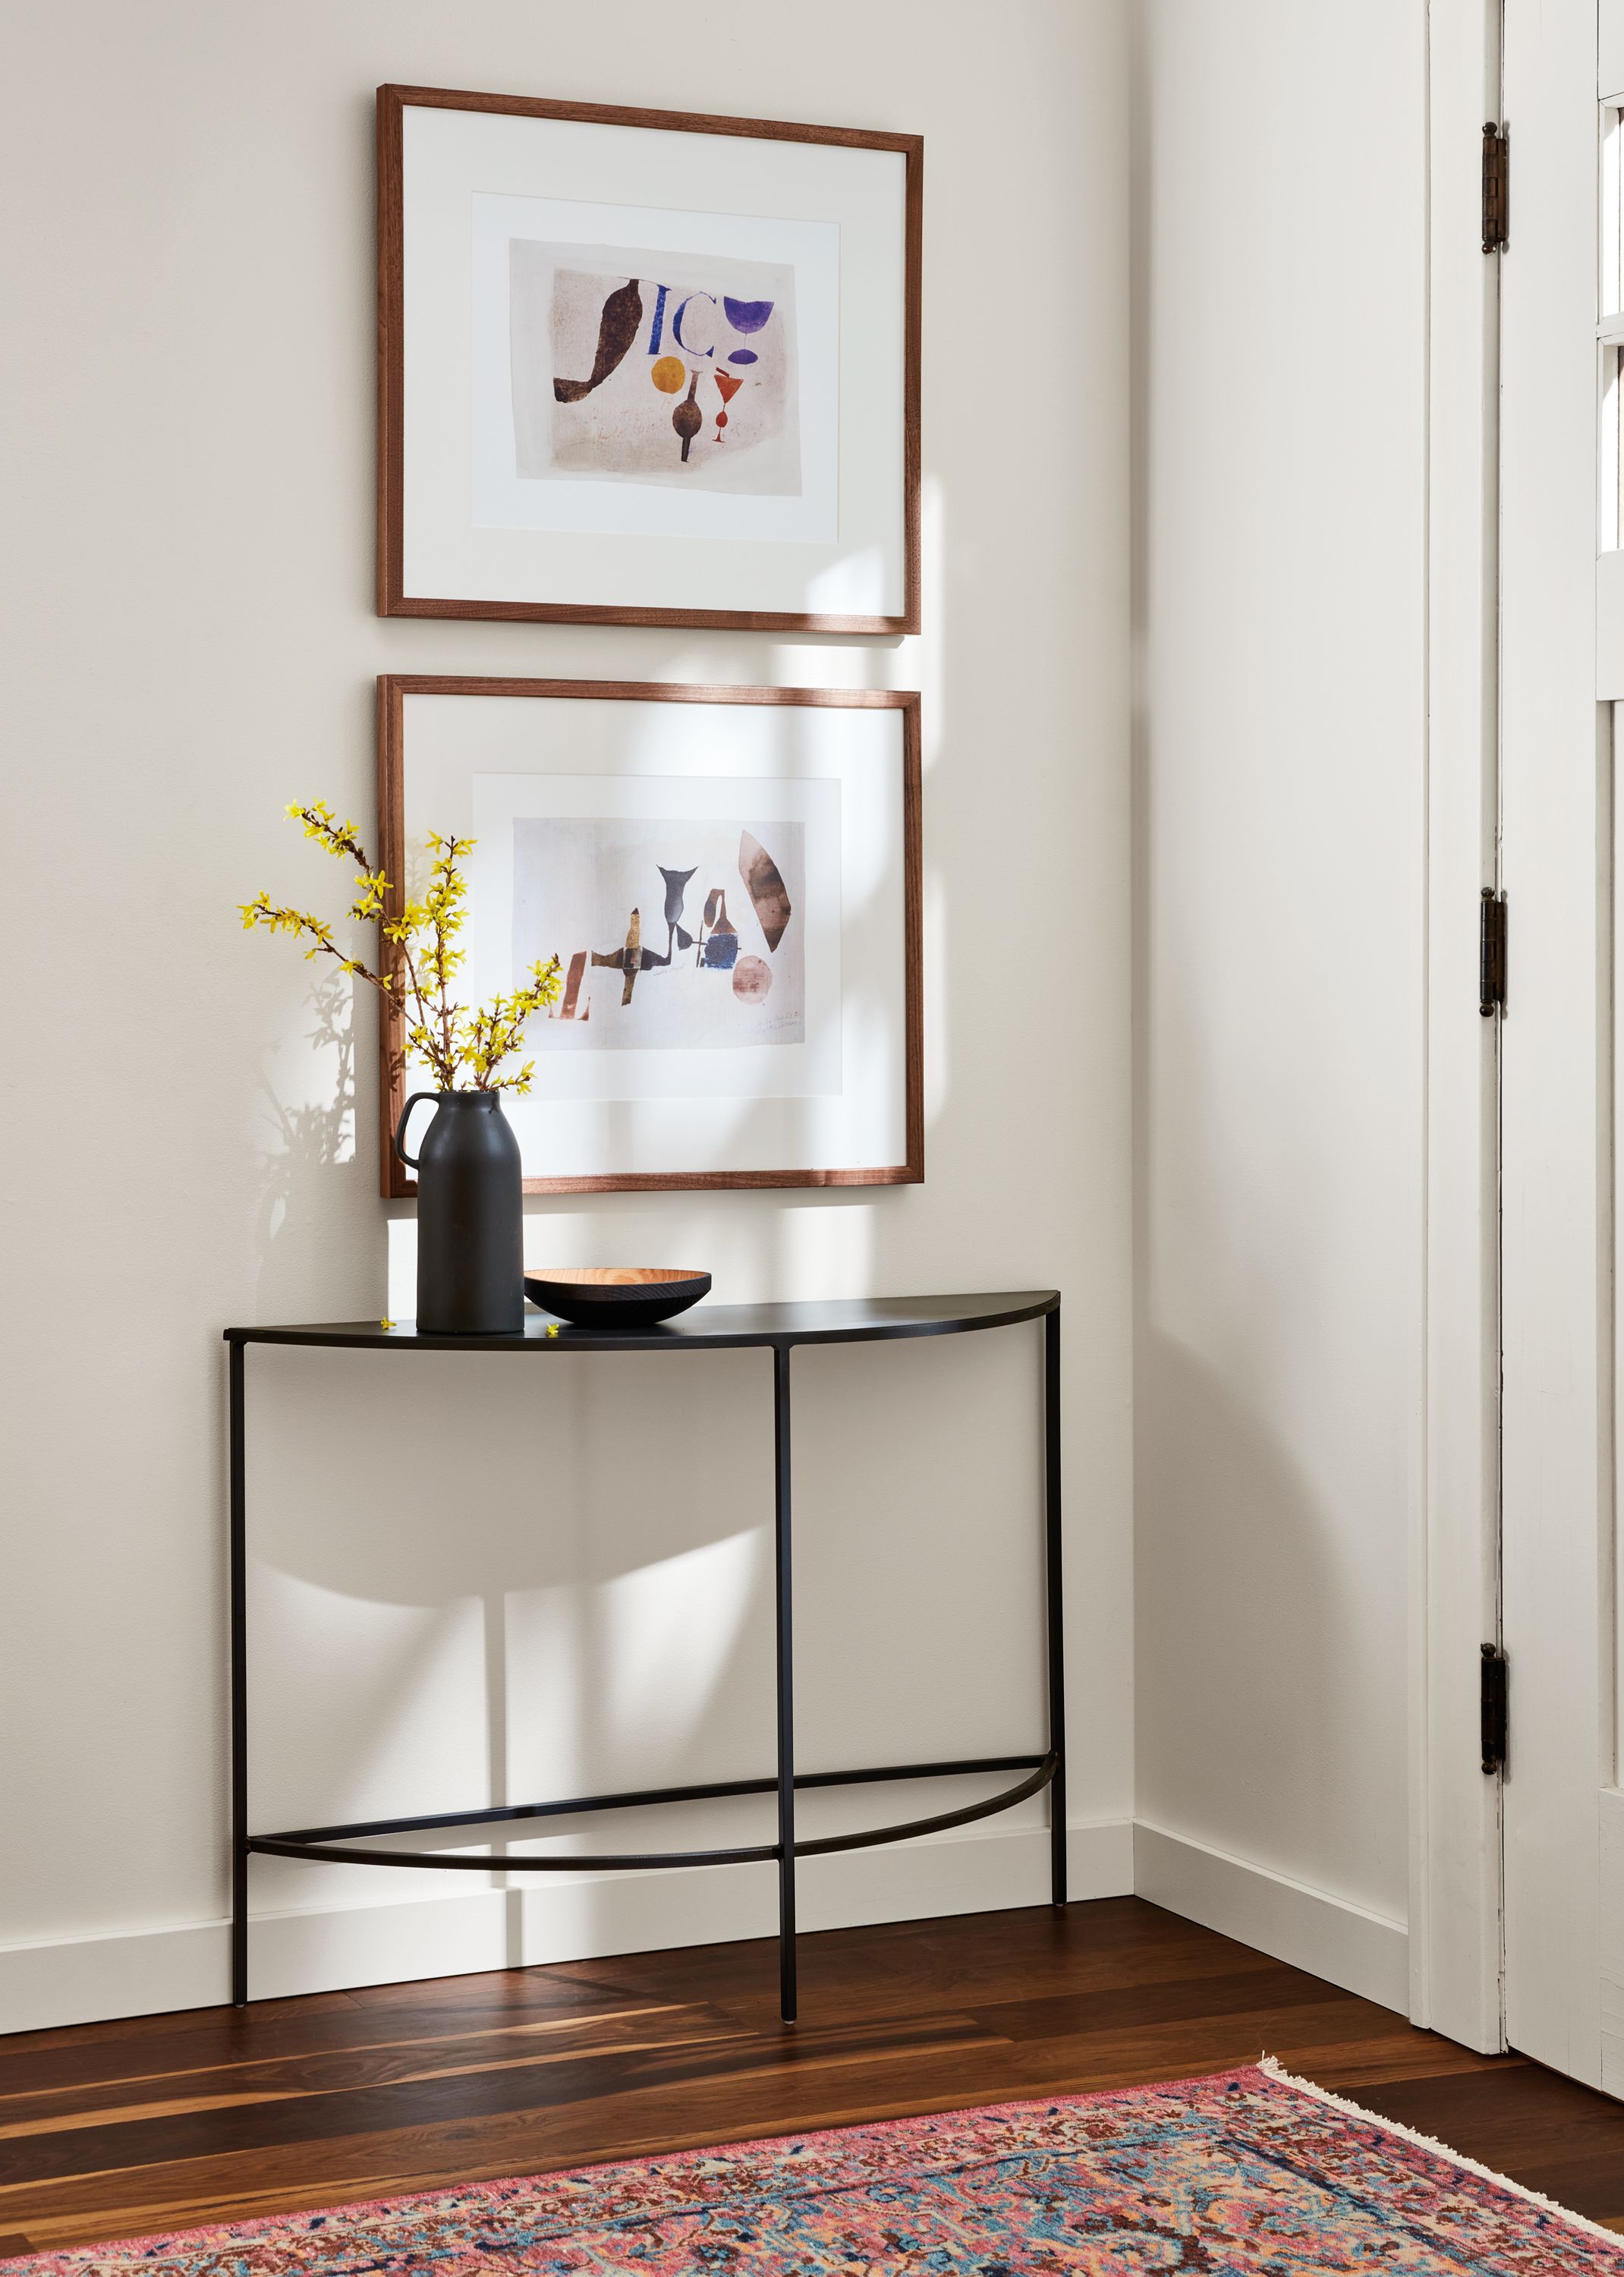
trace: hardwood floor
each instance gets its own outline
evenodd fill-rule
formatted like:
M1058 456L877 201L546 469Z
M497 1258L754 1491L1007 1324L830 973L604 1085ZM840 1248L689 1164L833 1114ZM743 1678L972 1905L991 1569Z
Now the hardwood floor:
M1290 2068L1441 2139L1579 2211L1624 2229L1624 2108L1517 2057L1480 2058L1329 1984L1134 1899L812 1935L801 1940L802 2024L788 2030L777 2021L775 1947L765 1942L682 1950L147 2018L0 2037L0 2255L684 2145L1013 2098L1152 2081L1277 2056Z

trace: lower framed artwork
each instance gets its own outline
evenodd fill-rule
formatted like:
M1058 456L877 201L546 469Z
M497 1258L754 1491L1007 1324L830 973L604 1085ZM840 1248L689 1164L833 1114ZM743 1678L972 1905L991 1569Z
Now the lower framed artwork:
M378 682L380 834L393 910L424 873L429 833L474 841L467 860L467 994L506 993L535 962L558 956L562 986L556 1003L530 1019L522 1050L535 1070L530 1093L505 1099L530 1192L904 1184L923 1178L919 696L903 692L387 675ZM400 1015L385 1004L381 1041L383 1194L400 1199L416 1188L388 1143L407 1093L429 1082L403 1051Z

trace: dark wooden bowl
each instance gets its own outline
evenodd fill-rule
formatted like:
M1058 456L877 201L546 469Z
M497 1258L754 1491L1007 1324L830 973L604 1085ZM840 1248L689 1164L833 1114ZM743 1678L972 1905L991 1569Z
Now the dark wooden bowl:
M565 1268L524 1269L524 1291L532 1303L558 1317L584 1328L625 1329L645 1329L672 1317L701 1300L711 1289L711 1275L672 1268Z

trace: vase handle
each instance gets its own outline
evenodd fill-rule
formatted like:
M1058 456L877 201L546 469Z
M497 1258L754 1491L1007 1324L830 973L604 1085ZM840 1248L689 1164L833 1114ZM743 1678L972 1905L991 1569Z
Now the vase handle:
M406 1153L404 1142L406 1124L414 1106L424 1100L437 1100L437 1092L423 1091L413 1094L407 1099L401 1111L393 1137L394 1150L403 1163L414 1169L420 1167L420 1159Z

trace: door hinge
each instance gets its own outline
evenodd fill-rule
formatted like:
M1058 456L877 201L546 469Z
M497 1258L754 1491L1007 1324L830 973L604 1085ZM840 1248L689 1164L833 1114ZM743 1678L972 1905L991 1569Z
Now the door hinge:
M1506 895L1497 895L1491 887L1482 887L1480 906L1480 1013L1484 1018L1506 1010L1506 994L1507 917Z
M1491 120L1483 128L1482 171L1482 249L1485 255L1505 248L1508 243L1508 134Z
M1508 1743L1508 1700L1507 1662L1504 1651L1487 1641L1481 1646L1480 1715L1483 1772L1491 1775L1503 1772L1506 1767Z

